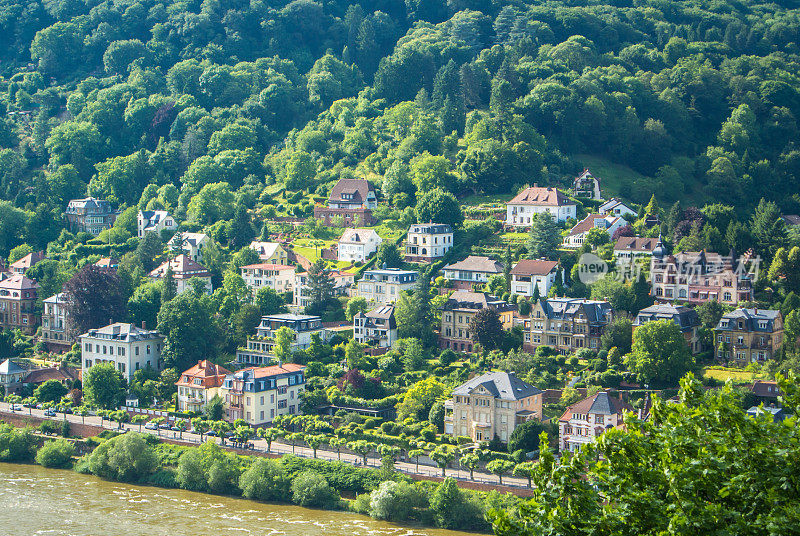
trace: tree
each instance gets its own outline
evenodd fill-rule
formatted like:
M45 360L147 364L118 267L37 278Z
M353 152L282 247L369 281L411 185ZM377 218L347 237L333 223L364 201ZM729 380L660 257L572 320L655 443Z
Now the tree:
M626 354L630 351L632 344L633 325L631 319L624 316L616 316L611 323L607 325L601 336L601 348L608 350L615 346L621 354Z
M71 464L75 451L73 444L63 438L52 441L48 441L37 451L35 460L40 466L52 468L62 468L67 467Z
M258 428L258 435L267 442L267 452L269 453L271 450L271 446L272 442L281 437L286 433L282 430L274 427L268 428ZM332 446L334 441L331 441Z
M443 477L446 476L446 467L455 457L455 449L452 445L438 445L429 455L432 460L441 468Z
M204 415L207 420L213 422L221 420L224 410L224 403L219 394L215 394L204 407L203 410Z
M419 470L419 458L424 455L425 455L425 451L422 449L413 449L408 451L408 456L414 458L415 460L415 471L418 472Z
M257 458L241 476L239 480L239 485L245 498L267 501L277 501L284 500L289 492L288 479L283 465L274 459Z
M423 222L432 222L452 225L454 229L460 228L463 224L464 218L460 205L454 195L437 187L423 193L418 199L415 209L418 221Z
M395 307L395 315L398 327L398 335L403 338L416 337L425 345L431 344L433 340L433 313L431 305L430 284L426 274L421 273L412 293L402 293Z
M330 508L336 505L340 499L339 494L334 490L323 476L313 471L303 471L294 478L291 485L293 502L301 506L312 507Z
M142 425L149 420L149 416L144 414L136 414L131 418L131 422L134 424L138 424L139 426L139 431L141 434L142 430Z
M433 492L430 498L430 508L436 522L436 525L442 528L452 529L461 527L462 520L464 499L461 491L453 478L446 478Z
M473 341L480 344L485 350L493 350L497 348L502 344L504 332L499 313L492 307L479 310L470 321L470 328L472 332Z
M645 209L645 214L647 215L658 216L660 211L658 203L656 199L655 194L652 194L650 199Z
M308 445L313 451L313 458L317 458L317 451L320 446L327 443L327 437L323 434L314 434L306 436L305 440Z
M68 390L61 382L55 379L50 379L41 384L34 392L35 399L43 403L47 402L56 403L60 402L63 397L67 394Z
M446 398L449 393L448 388L435 377L429 377L412 385L405 394L402 401L397 405L398 416L401 418L414 417L422 421L428 416L433 405L438 399Z
M307 287L308 285L308 295L310 299L310 303L312 307L318 307L328 302L333 297L334 282L324 261L320 256L308 270Z
M73 335L78 335L106 325L111 321L124 319L126 302L120 279L116 271L102 269L92 264L88 264L66 282L63 289L66 308L66 313L70 318L69 326Z
M349 322L352 322L357 313L366 313L368 309L368 305L366 299L361 296L355 296L349 299L345 311L346 317Z
M295 336L295 332L286 326L284 326L275 331L275 344L273 350L274 353L279 362L291 362L292 356L292 352L291 347L294 341Z
M756 243L756 250L765 258L767 262L770 262L779 248L785 246L786 242L786 234L785 225L778 207L775 203L761 199L752 216L750 228Z
M391 268L398 268L402 266L403 262L403 258L397 245L389 240L385 240L379 245L376 258L375 266Z
M128 302L128 320L135 325L140 325L144 322L146 326L156 327L157 323L157 315L161 307L162 301L162 286L160 282L152 281L141 285L136 288Z
M166 337L162 353L166 366L184 370L199 360L206 359L213 359L216 355L216 345L218 338L217 328L203 297L198 297L192 292L187 291L182 293L172 300L162 305L158 315L158 329Z
M541 422L536 420L529 420L522 423L515 428L509 438L508 445L508 452L515 452L520 449L526 452L535 451L538 447L539 437L544 428Z
M486 467L492 473L498 476L499 480L499 484L502 485L502 479L503 475L511 472L514 467L514 463L510 461L501 459L496 459L488 463Z
M461 456L459 462L461 466L467 468L470 474L470 480L474 480L474 470L479 467L480 463L480 459L478 455L474 453L469 453Z
M550 213L546 212L545 213L535 214L533 218L527 247L530 258L556 258L557 254L557 250L561 243L561 235L557 225L553 217Z
M366 467L367 463L367 456L376 446L374 443L363 440L358 440L347 443L347 448L356 454L360 455L362 457L363 463Z
M271 287L262 286L256 291L255 300L255 304L262 316L275 314L286 313L287 311L286 305L282 297Z
M152 446L147 443L145 437L135 432L130 432L102 442L88 457L88 469L94 474L100 477L125 482L134 482L144 478L155 470L159 464L158 458Z
M517 464L512 471L514 476L523 477L527 478L528 482L528 488L532 488L532 479L535 473L536 468L536 464L531 461L528 461Z
M168 302L176 297L177 293L177 283L174 278L171 262L168 262L164 277L162 284L161 298L160 303L163 304Z
M639 381L647 383L653 381L674 383L694 365L694 361L684 337L676 323L666 320L648 322L636 329L633 338L632 352L625 359L626 366L633 372L637 374Z
M82 384L85 397L91 406L107 409L111 409L115 408L122 402L125 391L125 381L121 374L115 367L113 363L101 363L93 366L84 373Z

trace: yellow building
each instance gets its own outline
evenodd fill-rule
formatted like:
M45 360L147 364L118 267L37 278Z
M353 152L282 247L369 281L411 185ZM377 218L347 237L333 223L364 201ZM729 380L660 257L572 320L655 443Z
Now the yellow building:
M269 424L279 415L300 413L300 395L305 389L305 366L294 364L282 364L277 366L259 367L252 367L240 370L226 377L220 389L220 394L225 404L225 419L230 422L243 418L249 425L256 426Z
M483 309L490 308L495 309L499 314L503 329L507 330L513 328L513 314L515 307L500 299L483 292L475 292L460 290L452 293L446 303L442 306L441 321L439 337L439 346L443 349L447 348L457 351L471 352L473 347L473 337L470 327L470 322L477 312Z

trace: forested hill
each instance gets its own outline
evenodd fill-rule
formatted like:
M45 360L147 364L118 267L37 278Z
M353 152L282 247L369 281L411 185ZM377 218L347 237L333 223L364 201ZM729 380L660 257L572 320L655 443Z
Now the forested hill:
M234 204L219 201L234 197L251 209L273 204L270 185L284 183L289 190L325 193L335 178L368 175L380 185L385 198L399 208L413 204L416 190L439 186L457 193L507 193L525 183L566 184L582 166L576 155L584 153L633 168L644 177L620 185L618 193L641 203L655 191L662 201L719 199L746 209L763 197L776 200L784 211L799 212L800 151L796 147L800 109L798 62L800 24L794 3L712 1L524 2L463 0L295 1L289 3L234 0L178 1L0 0L0 196L2 200L0 254L22 241L41 247L57 236L66 200L89 193L125 206L164 206L197 222L210 223L232 218ZM207 198L191 202L206 184L224 182L230 186L208 189ZM312 202L307 200L292 208L295 215L309 215Z

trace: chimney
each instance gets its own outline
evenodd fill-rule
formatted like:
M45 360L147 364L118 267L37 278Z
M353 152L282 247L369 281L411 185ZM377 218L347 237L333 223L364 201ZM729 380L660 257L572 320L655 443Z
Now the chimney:
M112 318L109 318L108 323L110 325L114 323Z
M536 188L538 187L538 183L534 183L533 187Z
M146 328L146 321L143 320L141 323L141 327L144 331Z

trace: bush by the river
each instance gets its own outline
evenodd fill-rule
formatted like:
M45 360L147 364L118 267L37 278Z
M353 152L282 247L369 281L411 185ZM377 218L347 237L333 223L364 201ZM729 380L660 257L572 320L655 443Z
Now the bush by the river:
M28 461L32 459L35 451L34 438L28 429L19 429L7 424L0 424L0 461L7 462L17 462Z
M35 460L40 465L51 468L62 468L70 466L75 452L75 446L65 439L61 438L53 441L47 441L37 452Z
M142 435L134 432L130 432L102 442L88 457L85 469L97 476L108 479L126 482L135 482L146 478L158 468L159 462L153 447L148 443Z
M289 484L285 468L282 463L273 459L257 458L240 477L239 484L243 497L265 501L284 501L288 498Z
M334 508L340 500L339 493L331 487L325 477L313 471L304 471L294 478L291 485L293 502L301 506L327 508Z

